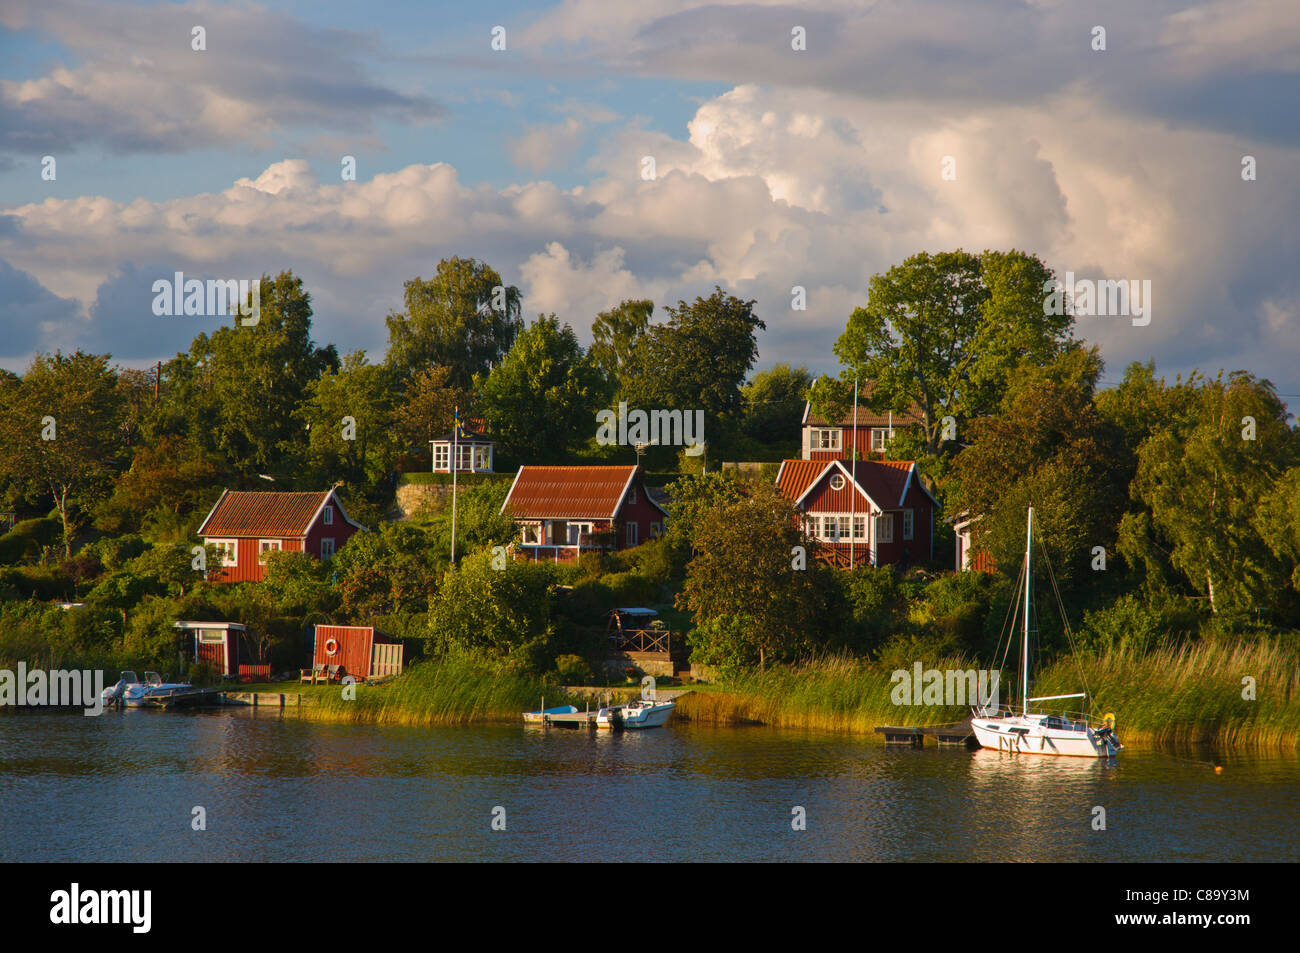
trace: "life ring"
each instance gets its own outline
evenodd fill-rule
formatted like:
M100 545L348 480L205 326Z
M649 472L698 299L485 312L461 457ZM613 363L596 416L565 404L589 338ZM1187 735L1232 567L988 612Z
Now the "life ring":
M332 656L337 654L339 646L337 640L331 637L325 643L325 651L327 655Z

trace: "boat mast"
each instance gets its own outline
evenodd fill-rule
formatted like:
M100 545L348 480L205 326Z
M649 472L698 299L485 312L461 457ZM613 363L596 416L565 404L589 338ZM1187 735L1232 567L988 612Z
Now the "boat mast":
M1031 586L1032 570L1031 566L1033 506L1028 508L1027 529L1026 562L1024 609L1024 642L1022 656L1022 706L1024 714L1028 714L1028 668L1030 628Z

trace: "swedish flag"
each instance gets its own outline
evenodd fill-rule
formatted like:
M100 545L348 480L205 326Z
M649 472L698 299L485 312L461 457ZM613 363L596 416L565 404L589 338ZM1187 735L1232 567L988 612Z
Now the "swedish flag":
M454 410L454 434L459 438L463 438L466 436L464 428L459 416L459 410L457 405Z

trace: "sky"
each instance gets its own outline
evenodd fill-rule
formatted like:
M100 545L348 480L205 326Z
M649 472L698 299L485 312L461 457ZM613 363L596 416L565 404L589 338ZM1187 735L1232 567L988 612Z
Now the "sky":
M0 7L0 366L21 372L36 352L90 350L135 367L174 355L221 318L154 315L152 283L161 278L250 278L291 268L313 296L315 340L383 358L386 314L401 309L403 284L452 254L484 259L523 292L525 316L554 312L588 343L593 316L627 298L651 298L660 307L722 289L758 303L760 368L781 361L835 373L834 343L872 278L919 251L1018 249L1036 254L1063 277L1151 282L1150 320L1080 315L1075 334L1101 347L1111 382L1133 361L1154 360L1161 374L1251 370L1300 405L1300 7L1294 0L1095 0L825 0L819 3L568 0L558 3L128 2L8 0ZM344 156L355 157L356 180L343 179ZM806 309L793 308L795 286L805 289Z

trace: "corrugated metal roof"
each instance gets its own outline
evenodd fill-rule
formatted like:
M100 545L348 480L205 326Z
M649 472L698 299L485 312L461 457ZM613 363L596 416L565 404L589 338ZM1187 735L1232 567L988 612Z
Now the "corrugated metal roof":
M639 468L630 466L521 466L501 511L508 512L516 519L610 519L614 517L630 480Z
M857 423L859 427L885 427L890 426L891 417L889 411L878 413L867 408L864 404L874 391L875 387L874 381L863 381L859 393L859 399L857 411ZM922 410L917 402L912 402L906 410L892 412L892 425L898 427L922 423ZM823 427L828 425L827 421L811 411L810 405L806 403L804 415L804 426ZM835 426L852 427L854 422L852 405L850 404L843 417Z
M913 467L914 461L892 461L860 460L854 465L848 460L835 461L788 459L783 462L778 475L778 490L790 501L795 502L830 469L837 469L837 463L852 475L858 485L879 509L891 509L899 507Z
M313 517L333 491L308 492L258 491L226 491L200 528L198 535L206 537L300 537L306 534Z

